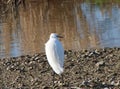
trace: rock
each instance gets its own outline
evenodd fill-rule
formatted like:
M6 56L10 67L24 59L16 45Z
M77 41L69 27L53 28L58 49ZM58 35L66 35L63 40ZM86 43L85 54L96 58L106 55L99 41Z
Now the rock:
M90 82L89 82L86 80L84 80L81 84L81 86L90 86Z
M120 85L120 81L117 81L116 84L114 80L113 82L112 80L111 85L118 86Z
M96 65L98 67L106 65L105 64L105 62L103 61L99 61L101 62L97 62Z
M71 89L83 89L85 88L75 87L71 87ZM67 88L66 87L66 89L67 89Z
M9 61L5 63L7 66L11 65L11 62Z
M42 89L51 89L51 88L47 86L43 86Z
M104 87L106 88L102 88L105 89L110 89L108 87Z

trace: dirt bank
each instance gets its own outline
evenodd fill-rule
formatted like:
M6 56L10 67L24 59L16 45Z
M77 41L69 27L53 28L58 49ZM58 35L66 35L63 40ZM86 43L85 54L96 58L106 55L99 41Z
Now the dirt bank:
M65 60L64 71L63 76L64 74L64 80L63 89L120 89L120 48L104 48L106 49L86 50L82 50L78 52L70 50L66 51L65 52ZM8 58L0 59L0 89L51 89L52 87L52 70L50 66L49 66L44 53L37 53L39 54L21 56L19 57ZM55 81L55 87L56 89L60 89L62 88L61 77L57 75L56 74Z

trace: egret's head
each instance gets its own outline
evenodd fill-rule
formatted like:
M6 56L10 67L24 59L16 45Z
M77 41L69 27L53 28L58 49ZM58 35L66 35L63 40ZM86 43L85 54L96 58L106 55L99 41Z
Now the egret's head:
M62 36L59 36L59 35L55 33L51 33L50 38L62 38Z

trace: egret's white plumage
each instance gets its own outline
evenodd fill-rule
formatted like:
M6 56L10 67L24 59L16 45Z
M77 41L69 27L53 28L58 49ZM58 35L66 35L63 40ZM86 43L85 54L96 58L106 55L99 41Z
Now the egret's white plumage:
M63 71L64 61L64 50L62 45L58 38L58 35L54 33L53 32L50 36L49 40L48 41L45 45L45 50L47 58L48 61L50 65L54 71L56 73L60 75Z

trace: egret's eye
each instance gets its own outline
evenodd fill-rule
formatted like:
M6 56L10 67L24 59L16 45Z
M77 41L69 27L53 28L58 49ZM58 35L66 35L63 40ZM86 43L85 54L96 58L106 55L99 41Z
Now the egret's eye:
M58 35L56 36L59 38L64 38L62 36Z

